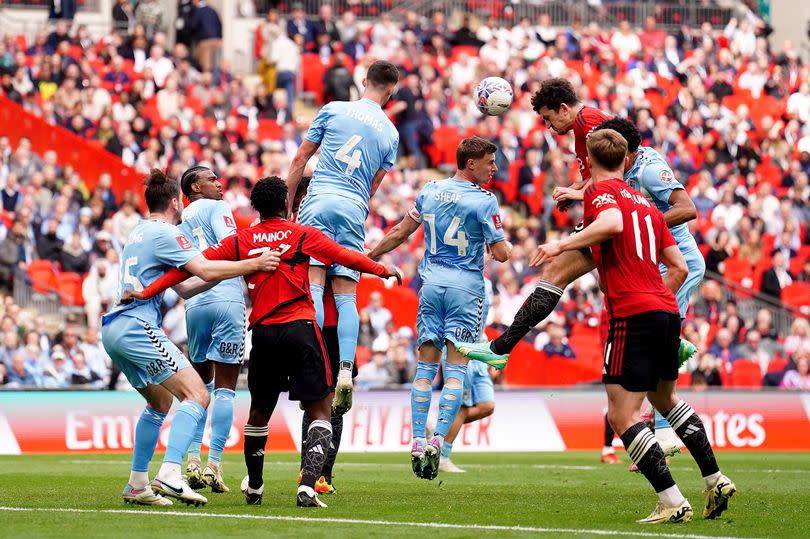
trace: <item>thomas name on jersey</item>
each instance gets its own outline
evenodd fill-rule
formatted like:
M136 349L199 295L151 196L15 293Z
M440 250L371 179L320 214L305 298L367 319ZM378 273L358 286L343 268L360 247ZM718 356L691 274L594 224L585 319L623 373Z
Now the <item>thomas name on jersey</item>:
M350 117L365 124L371 128L379 132L382 132L384 127L381 121L373 116L355 108L345 110L345 114Z

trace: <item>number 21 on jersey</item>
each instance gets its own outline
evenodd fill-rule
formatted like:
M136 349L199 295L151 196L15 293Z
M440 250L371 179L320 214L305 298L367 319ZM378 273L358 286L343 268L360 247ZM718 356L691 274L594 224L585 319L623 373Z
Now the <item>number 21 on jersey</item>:
M463 230L459 230L459 226L461 221L459 217L454 216L451 221L443 237L443 243L448 246L452 246L456 247L459 256L466 256L469 243ZM424 221L428 223L431 240L430 245L430 254L437 254L436 218L435 214L424 213L423 216Z

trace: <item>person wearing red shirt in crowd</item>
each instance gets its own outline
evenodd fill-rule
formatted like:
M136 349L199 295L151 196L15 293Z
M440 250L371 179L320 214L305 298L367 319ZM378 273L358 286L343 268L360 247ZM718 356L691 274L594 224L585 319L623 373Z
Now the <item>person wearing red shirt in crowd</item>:
M603 379L608 397L608 418L613 428L620 436L630 457L658 494L659 501L654 511L639 523L686 522L692 518L692 508L679 490L666 464L664 452L652 432L640 418L640 409L645 396L670 422L698 464L706 486L704 518L714 518L724 511L737 488L719 469L702 421L690 406L675 395L675 385L678 375L680 336L680 316L675 294L688 274L686 263L660 212L640 193L623 181L622 177L627 158L627 142L616 130L602 129L591 134L587 142L588 159L595 183L584 194L584 228L580 233L542 245L531 264L535 266L569 251L591 248L609 316L609 333L604 355ZM662 280L658 262L668 267Z
M280 177L267 177L258 181L251 193L251 205L260 213L261 222L242 230L204 251L204 257L213 260L243 260L268 250L280 252L281 260L276 272L261 272L246 276L248 291L253 306L249 320L252 338L248 384L251 395L250 415L244 430L245 440L244 452L248 475L241 485L248 504L260 504L263 492L263 455L268 433L267 425L282 391L289 391L290 399L302 401L304 409L311 420L306 436L304 469L297 495L297 505L307 507L325 507L314 491L315 481L320 477L332 436L330 417L333 378L320 330L315 322L315 311L309 289L309 261L311 256L330 264L337 263L361 272L374 274L382 278L395 277L402 282L397 268L387 268L356 252L343 248L316 229L287 220L287 185ZM141 293L129 294L138 299L146 299L174 285L184 298L198 293L210 285L194 278L182 283L191 276L186 271L169 271Z
M556 307L564 290L570 283L594 268L590 252L586 249L579 252L567 252L553 259L540 269L538 285L518 311L511 326L500 336L490 343L465 343L460 352L469 358L495 364L501 363L530 330L546 318ZM574 131L576 157L579 163L582 181L574 183L571 188L581 190L590 184L591 172L587 162L586 140L594 128L612 117L601 110L587 106L579 100L570 81L559 78L545 80L531 100L534 111L541 116L545 125L561 136ZM558 200L558 207L565 209L570 202ZM561 187L556 187L553 195L556 201Z

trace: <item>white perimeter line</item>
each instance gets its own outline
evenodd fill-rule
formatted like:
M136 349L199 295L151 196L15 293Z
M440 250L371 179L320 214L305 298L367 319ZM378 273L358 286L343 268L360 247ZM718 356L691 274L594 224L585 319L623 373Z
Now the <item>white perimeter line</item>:
M652 533L612 530L555 528L549 528L518 526L409 522L338 518L308 517L294 517L286 516L209 513L192 511L186 512L173 511L121 510L110 509L102 510L67 508L32 508L0 506L0 511L13 512L40 512L124 514L159 516L170 516L199 518L204 517L213 518L299 522L315 522L335 524L357 524L396 527L434 528L512 532L548 533L557 534L561 533L612 536L655 537L681 539L742 539L738 537L688 534Z

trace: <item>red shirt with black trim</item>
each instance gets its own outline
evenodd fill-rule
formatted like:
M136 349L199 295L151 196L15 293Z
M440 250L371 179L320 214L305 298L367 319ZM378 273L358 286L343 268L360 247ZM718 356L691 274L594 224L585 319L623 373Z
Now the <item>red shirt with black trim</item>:
M588 137L595 127L607 120L612 119L611 115L596 108L588 106L583 106L577 114L575 118L573 130L575 139L575 152L583 182L584 181L590 179L591 175L590 169L587 165L587 152L586 143Z
M201 253L209 260L227 260L236 261L259 256L266 250L276 250L280 252L281 261L277 270L272 272L260 272L245 276L248 286L248 292L253 305L249 321L251 327L258 323L264 325L277 324L298 320L315 320L315 311L309 288L309 268L310 256L328 265L335 263L366 273L374 274L383 278L388 277L388 270L382 265L373 261L362 254L342 247L314 227L301 225L284 219L276 218L263 221L253 227L242 229ZM172 269L142 292L145 299L187 279L191 275L184 270Z
M623 231L609 240L591 247L593 258L598 271L610 319L623 318L650 311L664 311L678 313L679 309L674 295L664 284L659 268L663 249L677 244L665 223L662 213L639 192L629 186L621 179L616 178L597 182L586 189L584 196L584 222L586 226L594 222L599 214L608 209L620 209L623 219Z

